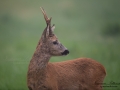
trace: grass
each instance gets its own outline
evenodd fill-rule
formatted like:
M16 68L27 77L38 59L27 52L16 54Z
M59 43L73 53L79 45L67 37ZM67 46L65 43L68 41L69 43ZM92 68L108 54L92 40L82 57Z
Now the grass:
M112 36L106 36L101 33L103 32L109 23L111 24L109 25L117 23L119 25L120 25L120 21L119 17L120 15L119 8L120 8L119 4L119 0L115 0L95 1L96 0L88 1L78 0L74 1L70 0L69 1L65 0L57 1L53 0L49 1L28 1L23 0L17 1L11 0L6 2L5 0L0 2L0 57L0 90L27 90L26 80L26 76L29 62L31 58L43 30L44 30L45 26L45 22L43 18L42 14L39 8L41 6L43 6L47 12L49 16L53 17L52 21L56 26L55 33L58 37L62 44L67 47L70 51L70 55L63 57L55 57L51 58L50 62L55 62L67 60L82 57L87 57L92 58L103 64L106 69L107 75L104 82L108 84L109 83L115 82L116 83L120 83L119 77L120 73L119 71L120 67L119 65L120 61L120 54L119 56L120 50L120 38L119 34ZM119 90L120 88L120 84L116 86L118 87L104 87L104 90Z

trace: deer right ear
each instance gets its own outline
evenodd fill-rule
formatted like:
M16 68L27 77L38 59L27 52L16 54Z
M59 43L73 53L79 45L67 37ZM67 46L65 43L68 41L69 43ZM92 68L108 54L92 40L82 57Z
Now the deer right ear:
M53 33L53 30L54 32L55 27L54 23L51 29Z

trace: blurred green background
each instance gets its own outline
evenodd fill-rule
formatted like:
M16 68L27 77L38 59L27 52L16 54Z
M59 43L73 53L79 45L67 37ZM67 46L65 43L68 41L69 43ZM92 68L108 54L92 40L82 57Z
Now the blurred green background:
M82 57L87 57L92 58L97 61L104 65L106 69L107 75L103 82L108 84L112 82L115 84L118 83L117 87L104 87L104 90L120 90L120 0L0 0L0 90L27 90L26 80L26 76L28 68L28 65L37 45L39 39L43 31L46 26L43 16L40 10L40 6L44 7L49 17L52 16L52 23L56 25L56 28L54 32L58 37L62 44L70 50L70 54L64 57L55 57L51 58L50 62L55 62L67 60Z

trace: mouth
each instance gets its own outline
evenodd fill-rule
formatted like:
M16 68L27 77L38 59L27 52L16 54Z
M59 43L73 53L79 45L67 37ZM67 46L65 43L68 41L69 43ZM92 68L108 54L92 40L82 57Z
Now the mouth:
M60 54L65 55L69 54L69 52L70 51L66 50Z

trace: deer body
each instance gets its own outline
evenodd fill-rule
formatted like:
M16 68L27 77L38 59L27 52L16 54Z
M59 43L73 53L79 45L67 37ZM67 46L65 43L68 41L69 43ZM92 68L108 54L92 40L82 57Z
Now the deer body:
M61 62L51 63L49 61L52 56L59 56L66 55L70 52L58 41L57 36L53 34L54 26L55 25L51 26L51 18L49 19L46 15L45 11L41 8L45 18L47 26L44 31L35 51L29 65L27 77L27 82L29 90L102 90L102 85L104 78L106 74L104 67L101 64L94 60L87 58L80 58L73 60L65 61Z

